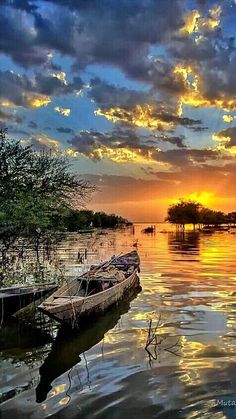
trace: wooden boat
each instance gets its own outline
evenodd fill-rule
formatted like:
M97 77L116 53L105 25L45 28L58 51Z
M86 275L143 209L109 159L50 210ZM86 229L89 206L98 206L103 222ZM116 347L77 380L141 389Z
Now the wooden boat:
M62 323L68 323L75 326L83 317L92 316L102 313L125 298L126 293L132 288L139 286L139 280L138 273L140 261L137 251L133 251L120 257L114 257L109 261L97 266L92 266L89 271L77 278L66 284L54 293L46 300L38 306L39 310L50 317Z
M57 289L57 285L54 283L49 284L33 285L18 286L6 288L0 288L0 319L2 323L4 321L19 310L51 292L55 291Z
M92 347L101 341L106 333L116 325L122 315L128 312L130 308L130 303L137 295L141 290L140 286L130 290L126 299L117 306L119 307L114 307L110 310L108 315L99 316L96 321L84 322L81 326L79 332L75 329L71 329L62 325L58 331L56 338L52 345L51 351L45 359L39 370L40 376L40 380L36 389L36 401L39 403L43 402L47 397L48 392L52 389L52 383L55 379L71 369L81 361L80 355L85 353Z
M149 226L145 228L141 231L144 233L155 233L155 226Z

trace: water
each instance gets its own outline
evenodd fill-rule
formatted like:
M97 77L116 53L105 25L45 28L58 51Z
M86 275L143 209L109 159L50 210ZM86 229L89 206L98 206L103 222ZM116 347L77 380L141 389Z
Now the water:
M4 401L1 405L2 418L100 418L104 419L177 418L194 419L201 418L232 419L236 417L236 235L225 232L217 232L210 234L187 232L183 235L170 230L170 226L158 225L156 234L145 235L141 232L145 225L140 224L130 229L109 232L105 234L71 235L60 246L57 253L58 263L66 266L64 275L73 275L84 269L77 262L78 251L89 248L87 264L106 259L113 254L128 251L136 245L141 258L141 278L142 291L134 298L92 324L88 324L85 330L78 334L69 335L51 325L57 338L52 342L46 329L41 333L30 333L16 325L4 330L5 335L0 337L1 359L0 382ZM151 335L153 342L145 349L151 319L152 323ZM154 330L159 321L159 326Z

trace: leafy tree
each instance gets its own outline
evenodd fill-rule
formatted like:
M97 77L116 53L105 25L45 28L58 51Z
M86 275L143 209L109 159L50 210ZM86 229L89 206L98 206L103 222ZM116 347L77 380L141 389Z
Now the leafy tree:
M81 206L84 202L88 195L94 188L83 180L78 178L70 169L69 160L61 156L55 156L50 152L36 153L31 146L23 146L20 141L9 140L6 136L6 130L1 129L0 132L0 237L37 234L40 232L57 229L60 225L62 219L68 210L74 206Z
M236 212L230 212L229 214L228 212L227 219L228 217L228 222L234 224L232 225L236 225Z
M188 224L194 224L194 228L197 223L199 223L199 215L201 207L201 204L198 203L193 201L186 201L182 200L176 204L171 205L168 209L168 214L166 220L177 225L180 225L183 230L185 229L185 225Z

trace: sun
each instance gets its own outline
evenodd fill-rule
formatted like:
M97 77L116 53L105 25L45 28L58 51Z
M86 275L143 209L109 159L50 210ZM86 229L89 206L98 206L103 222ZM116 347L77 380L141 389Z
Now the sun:
M174 203L175 203L179 201L179 199L195 201L203 205L204 206L211 206L213 202L215 197L214 193L206 191L201 191L203 192L193 192L187 195L181 196L180 198L176 199L176 198L171 201Z

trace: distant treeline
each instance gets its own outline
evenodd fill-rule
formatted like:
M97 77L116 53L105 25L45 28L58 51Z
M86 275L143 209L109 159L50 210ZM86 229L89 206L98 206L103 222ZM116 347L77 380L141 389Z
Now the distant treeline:
M227 214L221 211L212 210L203 206L197 202L180 200L177 204L171 205L168 209L168 214L166 220L184 229L186 224L193 224L194 228L197 224L200 228L205 226L212 227L218 227L225 224L236 226L236 212L231 212Z
M103 212L94 212L90 210L75 210L71 209L68 213L63 219L64 228L69 231L76 231L81 229L93 227L98 228L114 228L120 225L128 224L128 220L114 214L107 214Z

